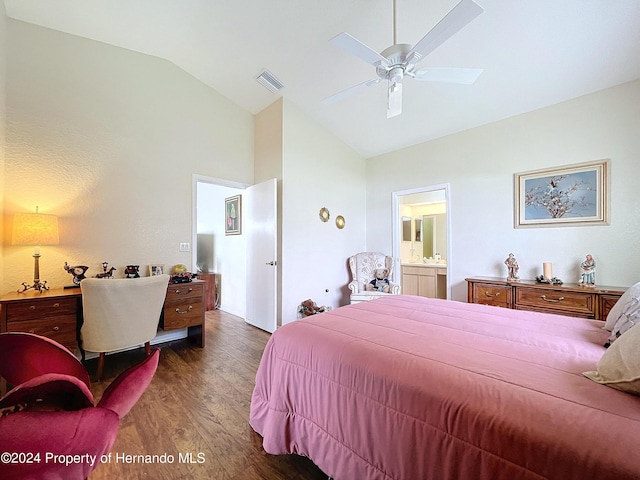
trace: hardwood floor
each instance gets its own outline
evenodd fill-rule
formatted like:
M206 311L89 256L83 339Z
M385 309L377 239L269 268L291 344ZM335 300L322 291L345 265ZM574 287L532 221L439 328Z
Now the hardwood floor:
M186 339L161 345L160 363L152 383L132 410L123 420L116 442L112 450L110 462L101 464L90 476L90 480L114 479L119 478L128 480L145 479L312 480L328 478L309 459L295 455L275 456L264 453L261 437L253 431L248 422L250 402L257 368L269 334L247 324L241 319L217 310L206 313L206 348L202 349L194 346ZM99 399L107 385L125 368L143 358L145 349L106 357L104 381L91 385L94 398ZM127 463L122 455L164 455L168 461L162 464L162 456L153 463ZM95 361L88 363L89 372L95 371Z

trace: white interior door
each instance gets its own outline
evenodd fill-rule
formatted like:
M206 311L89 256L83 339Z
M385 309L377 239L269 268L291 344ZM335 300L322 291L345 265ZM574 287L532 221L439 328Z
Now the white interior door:
M275 178L250 187L245 190L245 196L243 210L244 215L243 226L247 236L247 277L246 322L266 331L273 333L277 326L277 182Z

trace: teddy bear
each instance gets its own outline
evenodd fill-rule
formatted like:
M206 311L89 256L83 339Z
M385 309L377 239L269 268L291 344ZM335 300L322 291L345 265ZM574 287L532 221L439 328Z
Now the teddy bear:
M311 299L307 299L301 303L300 307L300 311L302 312L304 316L308 316L324 312L326 308L320 307Z
M376 269L374 273L374 279L369 282L366 286L366 291L376 291L386 293L390 293L390 283L388 279L389 270L385 268L383 269Z

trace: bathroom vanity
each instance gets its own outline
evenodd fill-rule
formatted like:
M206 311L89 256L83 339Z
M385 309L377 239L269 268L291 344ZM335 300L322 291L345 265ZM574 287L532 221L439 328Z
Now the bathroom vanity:
M438 263L425 264L423 263L401 263L402 277L401 289L402 294L422 296L425 297L446 299L447 289L447 284L446 277L447 271L446 264Z

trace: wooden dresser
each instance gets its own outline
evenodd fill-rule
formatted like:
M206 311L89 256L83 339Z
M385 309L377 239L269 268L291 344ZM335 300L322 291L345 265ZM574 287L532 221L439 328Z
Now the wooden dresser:
M74 289L52 289L41 293L33 291L22 293L11 293L0 297L0 332L31 332L53 339L64 345L73 352L76 348L76 343L79 327L82 322L82 296L80 288ZM188 328L188 336L203 348L205 343L204 328L204 282L196 280L188 283L168 285L167 294L159 326L164 330Z
M601 320L605 320L609 311L626 289L625 287L610 287L606 286L584 287L577 284L549 285L529 280L520 280L516 282L510 282L502 278L490 277L476 277L464 279L468 282L468 302L491 305L507 308L542 312Z

